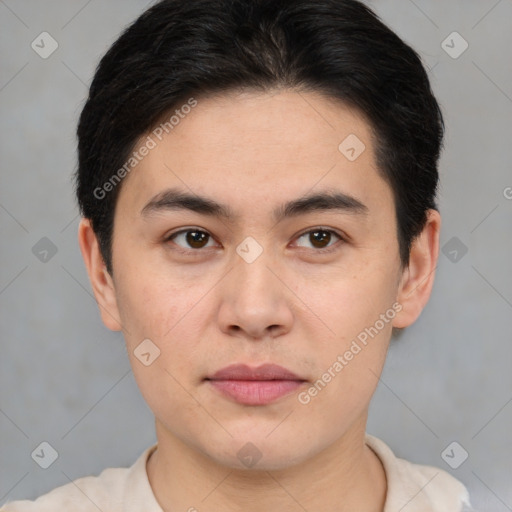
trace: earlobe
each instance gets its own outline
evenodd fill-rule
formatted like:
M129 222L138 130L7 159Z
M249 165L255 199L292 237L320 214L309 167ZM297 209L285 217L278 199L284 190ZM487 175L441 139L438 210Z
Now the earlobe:
M94 232L89 219L82 218L79 225L78 232L78 239L80 248L88 274L96 301L99 307L102 320L106 327L114 331L119 331L122 329L117 302L114 284L111 276L108 272L101 253L96 235Z
M408 268L404 269L398 290L397 301L402 305L402 309L393 322L393 327L404 328L414 323L421 313L429 299L435 278L435 270L437 266L439 250L439 238L441 223L441 217L437 210L430 209L427 213L427 221L423 230L413 242L411 249Z

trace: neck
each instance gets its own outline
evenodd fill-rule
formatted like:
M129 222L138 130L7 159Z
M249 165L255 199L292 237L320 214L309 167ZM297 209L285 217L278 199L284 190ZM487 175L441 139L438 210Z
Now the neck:
M386 477L381 462L372 450L364 444L366 416L330 447L301 463L285 469L268 471L264 470L245 470L235 469L218 464L214 460L173 436L157 421L156 425L158 442L158 448L152 455L147 464L148 478L156 498L164 512L173 512L178 510L207 512L222 510L226 512L240 511L249 512L272 511L289 512L300 510L321 510L325 512L382 512L386 495Z

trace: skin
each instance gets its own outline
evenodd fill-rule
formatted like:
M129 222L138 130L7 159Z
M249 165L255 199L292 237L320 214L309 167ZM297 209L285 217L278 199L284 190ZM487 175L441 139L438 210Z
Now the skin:
M198 105L151 151L123 181L115 213L113 243L113 276L107 272L88 219L80 221L79 243L103 320L108 329L123 331L133 372L142 393L155 416L158 448L147 463L148 479L163 510L238 511L294 511L305 510L377 512L383 510L387 484L381 461L364 442L368 408L383 367L393 327L407 327L417 319L431 294L439 248L440 214L430 209L426 226L413 245L408 268L401 268L392 190L377 172L370 128L361 115L339 103L315 93L280 90L272 93L241 92L198 98ZM241 405L219 394L204 378L232 362L255 366L268 362L279 364L308 381L298 390L267 405ZM336 211L314 211L275 223L270 212L282 203L330 188L349 194L368 206L367 215ZM144 217L140 212L155 195L173 186L228 205L239 218L233 222L184 210L158 211ZM359 333L373 324L397 301L403 309L306 405L299 402L297 392L307 390L348 348ZM352 163L337 148L349 134L356 134L367 149ZM159 348L160 356L149 366L142 365L133 352L147 337ZM249 264L235 250L248 235L254 238L264 251ZM184 234L170 241L165 237L184 228L199 229L211 235L195 248L189 244ZM254 444L262 455L256 466L247 469L236 454L248 441ZM345 235L343 242L334 234L324 243L303 232L320 227ZM317 251L326 246L335 250L324 254Z

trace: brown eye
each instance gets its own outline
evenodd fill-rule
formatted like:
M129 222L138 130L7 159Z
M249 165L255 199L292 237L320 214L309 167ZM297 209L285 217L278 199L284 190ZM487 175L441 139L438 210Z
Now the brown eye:
M314 231L309 233L310 235L310 239L312 243L316 248L323 248L327 245L328 245L331 239L331 233L330 233L326 231ZM316 244L320 244L320 247L318 245Z
M187 243L189 243L191 247L198 248L202 248L206 241L207 242L209 235L203 232L197 231L188 231L186 235L186 239Z
M211 237L209 234L203 231L195 229L191 229L187 230L183 230L173 234L167 238L167 241L172 241L182 248L187 249L201 249L205 247ZM179 240L182 240L182 244L176 242Z
M333 244L329 244L333 239L333 235L340 240L343 240L342 237L332 230L324 229L317 228L304 233L298 237L299 239L307 237L307 239L313 248L321 250L330 248Z

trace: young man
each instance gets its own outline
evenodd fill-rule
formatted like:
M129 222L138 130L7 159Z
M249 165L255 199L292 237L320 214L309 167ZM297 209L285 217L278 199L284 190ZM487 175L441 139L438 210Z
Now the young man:
M383 442L365 432L369 404L381 374L393 328L406 328L418 318L432 291L439 246L440 218L436 205L437 165L443 134L443 119L419 58L364 5L352 0L164 0L149 9L121 35L99 64L80 120L77 195L83 217L79 229L79 243L104 324L123 333L135 378L155 418L158 443L146 450L131 468L112 468L63 486L35 500L6 503L3 511L198 511L459 512L470 507L466 487L442 470L397 459Z

